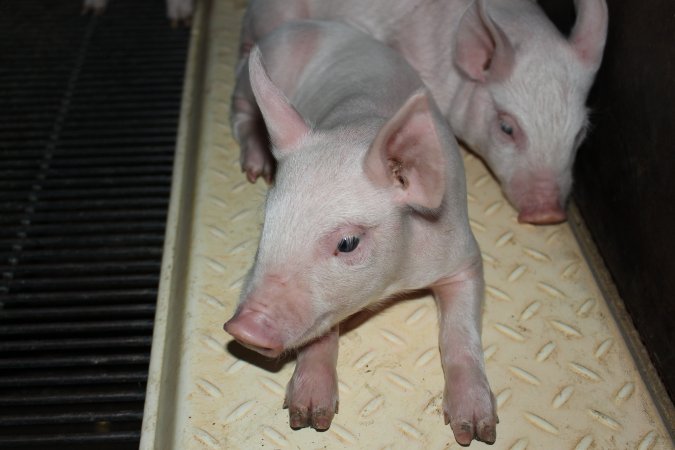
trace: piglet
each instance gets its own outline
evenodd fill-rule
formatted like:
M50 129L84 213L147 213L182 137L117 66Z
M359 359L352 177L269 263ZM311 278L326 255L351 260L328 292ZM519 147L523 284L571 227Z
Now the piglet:
M497 419L494 400L486 377L481 342L481 309L484 287L481 256L468 222L465 181L459 148L444 118L414 70L396 52L351 27L333 22L309 21L287 24L266 37L252 50L247 75L238 77L237 93L260 107L278 171L266 197L264 224L255 261L248 274L236 312L224 327L239 343L268 357L277 357L287 350L298 349L297 365L287 388L285 405L289 410L291 428L328 429L338 408L337 366L339 323L356 312L407 291L429 289L436 299L440 321L439 343L445 380L443 411L458 443L468 445L473 439L494 443Z

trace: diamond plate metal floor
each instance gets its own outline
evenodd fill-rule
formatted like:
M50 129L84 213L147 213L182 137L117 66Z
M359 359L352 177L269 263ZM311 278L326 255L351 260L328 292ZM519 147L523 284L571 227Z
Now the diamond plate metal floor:
M175 229L167 244L174 256L165 261L141 448L214 449L293 448L443 449L458 448L448 427L443 425L441 401L443 383L437 344L435 305L430 297L401 301L384 309L342 335L339 362L340 411L329 431L322 433L309 429L291 431L286 411L281 409L286 383L293 371L293 362L271 363L234 345L221 326L235 308L242 281L255 253L262 215L265 186L248 184L239 170L238 147L229 134L228 114L242 5L227 0L215 1L209 14L202 11L192 32L202 41L206 70L203 87L208 96L201 110L200 145L194 154L182 154L185 167L175 169L186 176L175 183L171 216ZM498 449L673 449L668 427L662 420L623 338L585 260L568 224L545 227L519 225L515 214L480 161L466 153L471 224L482 248L486 272L487 291L483 333L488 375L499 404ZM184 116L199 100L188 96ZM193 47L191 64L199 63L199 50ZM187 126L182 126L182 143L189 142ZM473 448L488 447L474 442Z

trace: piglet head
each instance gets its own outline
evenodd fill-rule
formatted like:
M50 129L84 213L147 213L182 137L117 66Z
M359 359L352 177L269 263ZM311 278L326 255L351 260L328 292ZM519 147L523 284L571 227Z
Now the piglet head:
M384 126L378 121L357 130L312 131L268 77L262 65L259 52L255 50L251 53L250 69L252 85L271 137L278 165L275 183L269 189L265 207L265 218L255 262L248 274L237 311L224 328L240 343L272 358L287 349L297 347L324 334L335 324L354 313L401 290L398 274L410 251L408 235L410 210L432 211L442 207L445 189L446 166L444 152L433 124L438 118L425 93L414 94Z
M476 0L465 12L456 35L455 63L462 74L475 89L459 93L468 97L468 110L450 114L453 126L466 132L461 138L484 159L500 182L507 197L518 211L518 221L537 224L557 223L566 220L565 205L572 186L572 168L576 151L586 135L587 123L586 97L602 58L607 28L607 8L604 0L577 0L577 22L569 38L564 38L538 9L515 15L497 9L488 11L484 0Z

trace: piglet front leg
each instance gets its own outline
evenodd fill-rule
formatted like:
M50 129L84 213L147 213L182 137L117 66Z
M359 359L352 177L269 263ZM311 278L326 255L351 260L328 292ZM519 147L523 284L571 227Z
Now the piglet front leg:
M440 330L439 343L445 380L443 407L446 424L450 424L457 442L462 445L469 445L474 438L490 444L495 443L497 418L495 400L488 383L485 371L481 339L481 311L484 285L483 281L482 266L479 261L471 267L438 282L432 288L439 310Z
M337 326L324 336L308 344L299 351L295 371L287 387L284 408L288 408L291 428L297 429L309 426L317 430L324 430L328 429L338 409L337 361L339 332Z
M240 165L249 182L254 183L260 176L270 185L273 179L276 165L275 160L269 148L269 141L262 115L255 100L250 83L247 64L240 63L241 68L238 72L231 107L231 125L234 137L240 145L241 150L240 157ZM242 57L244 62L248 62L247 55Z

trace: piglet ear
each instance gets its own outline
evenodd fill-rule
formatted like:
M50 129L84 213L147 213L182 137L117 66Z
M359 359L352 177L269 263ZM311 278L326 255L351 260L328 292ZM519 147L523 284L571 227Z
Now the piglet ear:
M471 79L478 82L497 81L507 78L511 73L514 62L514 51L512 45L504 32L491 18L486 11L485 0L474 0L465 11L460 21L455 38L455 63L463 73Z
M597 70L601 62L606 39L608 24L608 12L605 0L576 0L575 5L577 13L577 17L576 22L571 32L569 40L570 44L581 61L585 65L594 71Z
M262 63L262 57L260 49L256 46L249 55L249 73L252 89L259 107L261 111L269 134L273 144L277 150L283 150L293 147L311 130L297 111L290 103L283 93L270 79Z
M438 134L430 101L425 92L418 92L411 96L395 115L380 129L366 156L364 163L364 170L371 181L381 187L394 189L396 201L401 204L415 205L430 209L438 208L441 204L445 191L446 161L442 144Z

